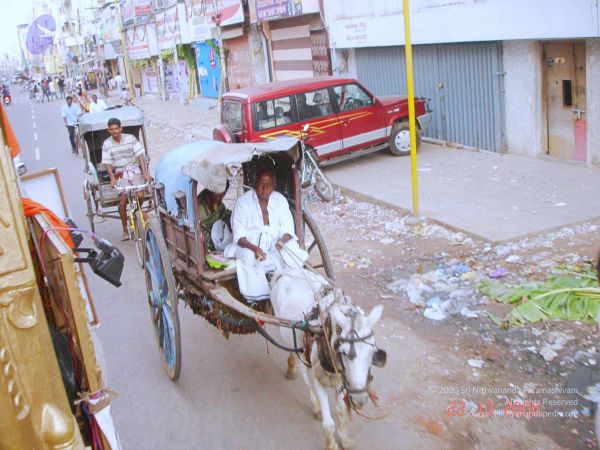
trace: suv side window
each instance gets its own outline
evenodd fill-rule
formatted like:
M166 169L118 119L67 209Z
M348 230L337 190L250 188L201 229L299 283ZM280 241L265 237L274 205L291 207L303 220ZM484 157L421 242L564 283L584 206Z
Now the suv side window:
M322 89L320 90L296 94L296 103L299 120L305 120L317 117L333 114L333 106L331 103L328 89Z
M255 130L260 131L293 123L290 97L283 97L276 99L252 104L253 110L256 118L254 126Z
M233 133L242 133L242 103L235 101L224 101L222 108L222 118L223 124L229 127Z
M365 106L371 106L373 103L373 99L359 86L355 84L345 84L347 85L335 86L334 91L340 112L350 111Z

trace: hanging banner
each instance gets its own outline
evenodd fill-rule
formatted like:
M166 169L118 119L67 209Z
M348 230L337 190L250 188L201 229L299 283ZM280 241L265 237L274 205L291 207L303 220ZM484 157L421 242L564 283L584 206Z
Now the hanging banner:
M156 30L158 43L160 50L168 49L172 49L176 43L180 43L181 41L177 9L175 6L163 12L156 14Z
M244 16L242 4L241 0L220 0L217 2L217 11L220 15L220 25L224 26L242 23L244 22ZM192 7L192 16L205 16L211 19L211 23L215 23L217 15L214 10L212 0L207 0L194 4Z
M134 27L124 30L126 39L128 56L132 60L150 58L150 52L148 36L146 26L137 26L139 27Z

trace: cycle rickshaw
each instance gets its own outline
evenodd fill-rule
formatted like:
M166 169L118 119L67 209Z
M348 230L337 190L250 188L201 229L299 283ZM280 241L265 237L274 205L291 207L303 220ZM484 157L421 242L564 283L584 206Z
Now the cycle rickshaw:
M144 126L143 112L138 107L127 106L94 113L87 113L80 116L78 128L80 137L79 142L80 148L85 164L84 171L87 175L83 185L83 194L87 207L87 214L91 231L95 232L95 218L114 218L119 219L118 208L118 193L111 185L106 167L102 163L102 144L110 136L107 129L108 120L113 117L119 119L123 128L123 133L132 134L141 142L144 148L146 164L149 164L148 146ZM141 210L133 218L139 223L129 227L132 233L141 233L142 227ZM153 205L153 197L148 189L144 198L150 209ZM129 237L135 241L138 247L141 243L141 236L136 235ZM141 261L141 246L138 252Z
M178 300L184 301L195 312L225 333L244 334L258 332L273 342L258 323L268 323L285 327L295 326L293 322L267 313L264 302L253 305L246 303L239 291L235 267L214 270L206 263L207 249L203 241L198 195L204 187L201 182L218 165L226 166L229 185L225 203L232 202L253 184L255 174L263 167L275 170L277 181L276 190L285 196L290 205L300 246L308 252L311 267L330 279L334 278L332 262L322 236L315 222L306 208L301 189L301 177L302 151L298 140L291 138L282 138L270 142L234 144L212 141L194 142L172 150L163 157L156 168L154 190L156 209L147 222L145 233L145 273L151 318L161 351L163 367L172 381L179 377L181 366L181 347L178 310Z

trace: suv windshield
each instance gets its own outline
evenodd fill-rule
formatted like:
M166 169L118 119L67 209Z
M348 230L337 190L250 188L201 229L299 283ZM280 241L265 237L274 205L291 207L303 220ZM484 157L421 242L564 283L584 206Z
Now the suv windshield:
M236 101L224 101L222 107L222 123L229 127L233 133L238 133L242 132L242 110L241 103Z

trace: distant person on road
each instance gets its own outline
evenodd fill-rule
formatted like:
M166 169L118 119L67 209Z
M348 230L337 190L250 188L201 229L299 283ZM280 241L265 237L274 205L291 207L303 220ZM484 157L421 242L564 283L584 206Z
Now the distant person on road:
M49 82L49 97L48 95L49 100L52 99L58 99L57 88L57 86L55 80L50 79Z
M91 97L91 101L89 105L89 112L91 113L105 111L108 107L105 102L101 99L98 99L97 95L93 94Z
M73 154L77 154L77 150L75 140L75 126L77 125L79 116L82 114L81 110L78 104L73 103L73 98L70 96L66 96L66 105L62 106L61 114L68 130L69 137L72 149Z
M120 120L116 118L110 118L108 121L108 131L112 137L105 140L102 147L102 164L106 164L107 169L112 187L118 186L123 187L140 185L150 180L144 157L145 153L143 146L133 135L122 133L122 128ZM123 232L122 240L125 241L129 239L127 229L127 195L124 193L119 193L119 204L118 208L122 224ZM144 189L137 190L137 198L141 205L144 199Z
M43 103L46 97L49 103L50 101L49 84L47 79L43 78L41 83L42 97L41 102Z
M83 113L85 113L89 112L89 108L90 104L89 99L87 95L87 92L83 91L78 97L78 101L80 106Z
M65 82L64 75L61 74L58 80L58 85L60 94L60 98L63 99L65 96Z

